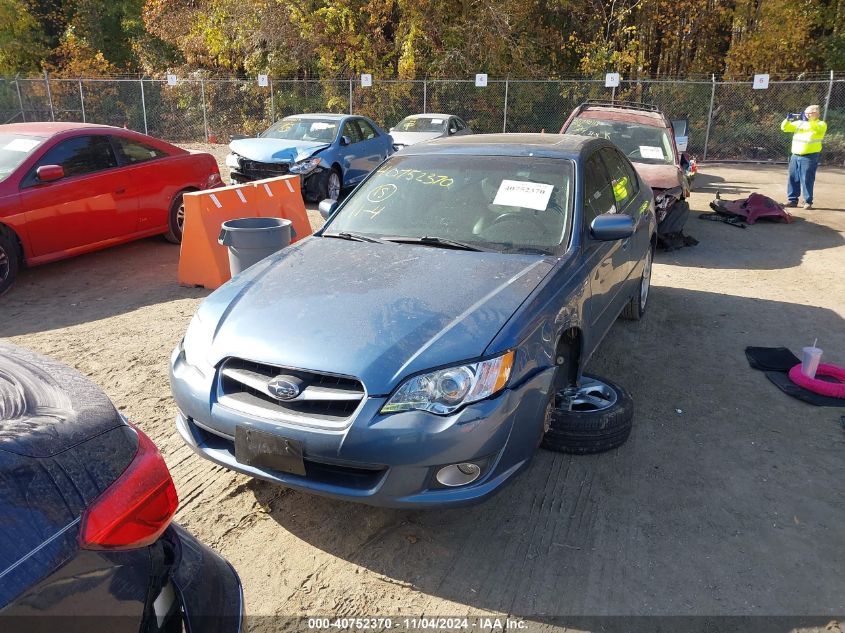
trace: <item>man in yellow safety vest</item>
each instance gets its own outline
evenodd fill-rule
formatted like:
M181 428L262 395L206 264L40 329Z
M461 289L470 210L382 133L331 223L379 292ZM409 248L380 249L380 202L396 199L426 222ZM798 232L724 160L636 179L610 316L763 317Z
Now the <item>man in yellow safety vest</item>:
M814 180L818 163L819 154L822 148L822 140L826 132L827 126L825 122L820 119L820 107L816 105L810 105L805 109L803 119L796 115L789 115L781 124L781 131L793 134L791 149L792 154L789 163L789 176L787 189L788 207L797 207L799 196L803 188L804 203L803 208L812 209Z

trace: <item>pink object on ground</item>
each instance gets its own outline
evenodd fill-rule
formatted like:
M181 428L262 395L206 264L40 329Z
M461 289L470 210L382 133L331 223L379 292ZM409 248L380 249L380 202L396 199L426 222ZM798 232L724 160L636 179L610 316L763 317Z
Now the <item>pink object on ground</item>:
M817 394L835 398L841 398L845 399L845 368L839 367L835 365L824 363L820 363L816 372L816 376L824 376L835 379L840 382L830 382L814 378L810 378L802 373L802 364L799 363L790 369L788 374L791 381L797 385L812 392Z
M791 223L795 220L790 214L786 212L781 204L766 196L752 192L747 199L729 201L718 198L710 203L711 208L719 214L738 217L750 225L754 224L759 219L773 220L787 223Z

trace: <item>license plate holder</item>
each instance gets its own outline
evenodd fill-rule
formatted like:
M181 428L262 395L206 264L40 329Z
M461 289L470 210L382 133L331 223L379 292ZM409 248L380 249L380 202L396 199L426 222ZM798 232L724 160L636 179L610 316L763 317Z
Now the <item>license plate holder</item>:
M236 426L235 433L235 457L238 462L245 465L272 469L283 472L302 476L306 475L303 456L303 445L300 441L269 433L245 426Z

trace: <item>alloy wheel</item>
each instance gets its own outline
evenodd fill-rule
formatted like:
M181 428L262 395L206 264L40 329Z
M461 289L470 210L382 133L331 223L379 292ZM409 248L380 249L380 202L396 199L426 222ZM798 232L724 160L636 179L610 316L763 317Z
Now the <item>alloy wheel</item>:
M329 175L327 190L328 195L329 199L334 200L338 200L340 193L341 185L339 176L336 171L332 171Z
M575 411L601 411L612 407L617 401L617 394L614 389L598 379L584 376L578 388L568 389L560 393L558 401L561 409Z
M650 280L652 269L653 249L649 248L644 266L640 291L640 307L641 311L645 309L649 293L650 285Z

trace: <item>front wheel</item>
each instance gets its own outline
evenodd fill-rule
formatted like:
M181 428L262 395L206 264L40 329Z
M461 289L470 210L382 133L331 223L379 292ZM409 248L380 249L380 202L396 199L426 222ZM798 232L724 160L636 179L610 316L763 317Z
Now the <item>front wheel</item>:
M16 278L20 265L20 254L13 236L0 229L0 295L4 294L11 286Z
M654 247L650 246L647 252L643 267L638 294L629 301L622 313L623 318L630 320L640 320L644 315L647 305L650 289L650 282L652 270Z
M168 230L165 234L165 238L170 242L178 244L182 241L185 214L183 196L183 192L179 192L174 199L169 210L168 217Z
M337 168L332 168L328 173L324 181L323 198L337 201L340 197L342 186L342 177Z

